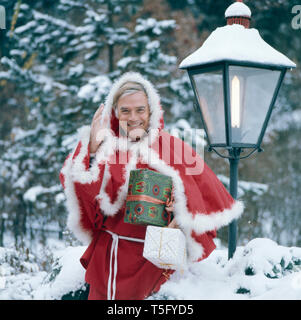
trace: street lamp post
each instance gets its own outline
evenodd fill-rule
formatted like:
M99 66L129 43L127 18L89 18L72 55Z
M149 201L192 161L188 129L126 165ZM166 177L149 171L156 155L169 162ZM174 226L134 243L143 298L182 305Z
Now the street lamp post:
M230 192L231 196L235 199L237 199L237 194L238 172L238 167L240 150L235 148L232 149L234 150L229 150L229 154L232 156L229 158L230 166ZM235 218L229 225L228 247L228 258L231 259L236 249L237 229L237 222Z
M225 13L227 25L216 29L207 39L202 46L182 61L179 67L187 70L195 96L202 122L208 139L209 151L213 151L223 158L228 158L230 163L230 193L235 200L237 196L238 166L240 159L246 158L256 151L262 151L261 144L281 85L287 70L296 67L295 63L266 43L261 37L256 29L250 28L251 10L241 1L237 1L228 7ZM232 258L236 249L237 227L237 221L235 220L229 225L228 248L228 259Z

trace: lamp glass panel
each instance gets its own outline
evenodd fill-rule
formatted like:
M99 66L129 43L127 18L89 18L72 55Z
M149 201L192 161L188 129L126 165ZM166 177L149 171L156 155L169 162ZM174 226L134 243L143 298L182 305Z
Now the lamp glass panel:
M207 133L211 144L226 143L225 128L224 100L223 87L223 72L221 69L194 75L193 74L192 78L198 101L205 124L207 128Z
M232 135L232 143L240 143L257 144L258 139L265 121L281 72L277 70L271 70L259 68L236 66L229 66L230 105L230 111L231 119L230 124Z

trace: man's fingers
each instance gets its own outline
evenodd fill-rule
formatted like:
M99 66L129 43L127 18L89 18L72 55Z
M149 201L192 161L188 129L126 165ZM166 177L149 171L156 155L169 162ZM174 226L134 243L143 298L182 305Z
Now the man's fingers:
M107 114L104 118L104 120L103 124L106 125L107 125L109 121L109 117Z
M105 129L101 129L96 135L96 140L97 142L101 142L105 139L104 138L106 135Z
M170 228L178 228L178 226L175 220L176 219L173 219L168 226Z
M174 202L174 190L173 188L170 196L170 198L168 198L168 202L170 203Z
M108 115L105 115L103 120L102 122L102 117L103 115L101 111L97 116L93 118L93 123L97 124L98 127L99 125L103 128L107 128L108 127L109 117Z
M95 119L99 117L99 115L100 117L104 108L104 104L101 104L100 106L95 113L93 118Z

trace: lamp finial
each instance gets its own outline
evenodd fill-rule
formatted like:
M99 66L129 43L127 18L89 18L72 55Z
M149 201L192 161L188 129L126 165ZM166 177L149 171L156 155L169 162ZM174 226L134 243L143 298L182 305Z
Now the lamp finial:
M246 28L250 28L251 12L248 6L243 3L243 0L236 0L236 2L229 6L225 12L225 16L227 21L227 25L238 24L242 25Z

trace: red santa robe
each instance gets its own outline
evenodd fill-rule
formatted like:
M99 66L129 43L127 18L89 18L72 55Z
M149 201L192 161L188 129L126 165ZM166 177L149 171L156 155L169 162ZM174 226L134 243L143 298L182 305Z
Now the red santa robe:
M79 240L88 246L80 261L86 270L86 282L90 284L89 299L115 299L140 300L159 290L160 286L168 279L168 275L173 272L158 268L142 256L146 227L124 223L125 200L127 195L130 170L148 168L172 177L174 192L174 218L185 235L189 262L199 261L207 257L216 248L213 241L217 229L228 224L243 213L243 203L234 200L213 172L193 149L188 144L164 131L163 111L160 106L159 96L152 84L137 73L127 73L114 83L106 101L103 113L110 116L108 132L104 141L96 153L96 158L90 166L89 141L91 127L85 126L80 130L78 146L66 159L60 174L60 179L65 191L68 213L67 226ZM147 93L150 112L149 131L139 142L132 142L119 133L119 124L112 107L114 94L127 81L134 81L142 84Z

